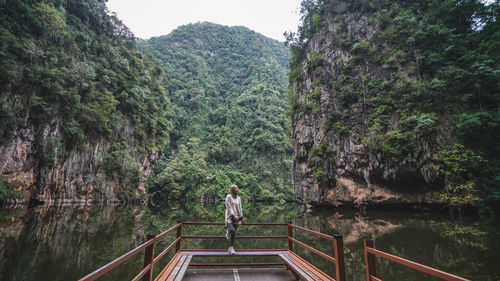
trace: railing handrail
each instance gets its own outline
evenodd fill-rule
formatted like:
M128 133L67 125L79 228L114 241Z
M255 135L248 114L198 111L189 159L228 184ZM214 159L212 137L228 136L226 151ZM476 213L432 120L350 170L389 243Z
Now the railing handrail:
M392 261L427 274L432 275L441 279L449 281L470 281L470 280L446 272L406 259L378 250L374 248L372 240L364 240L364 245L366 264L367 277L367 281L374 280L381 280L376 277L375 265L373 257L376 256Z
M167 234L171 232L176 229L182 225L181 221L180 223L178 223L174 226L161 233L154 238L155 240L156 241L162 238Z
M96 270L82 278L78 281L90 281L95 280L114 268L130 259L131 258L148 247L151 246L167 234L181 226L182 223L178 223L178 224L163 232L159 235L153 238L148 240L135 248ZM152 269L152 266L160 259L154 259L149 266L145 266L133 280L139 280L139 278L144 276L147 272L147 271ZM170 250L172 245L180 239L176 239L173 243L166 248L158 257L162 257Z
M123 263L147 247L153 244L153 240L148 240L140 245L112 261L84 277L80 279L79 280L79 281L83 281L94 280L98 278L117 266Z
M302 227L292 224L290 224L291 227L316 236L319 237L324 238L331 241L334 241L335 239L334 237L326 234L324 234L320 232L312 230Z
M336 262L335 258L330 256L325 253L318 250L308 245L293 238L290 238L293 242L314 253L334 263L336 263Z

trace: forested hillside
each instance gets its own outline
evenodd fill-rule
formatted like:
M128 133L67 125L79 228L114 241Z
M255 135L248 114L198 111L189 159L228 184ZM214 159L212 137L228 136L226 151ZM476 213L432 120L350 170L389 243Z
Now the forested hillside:
M295 37L291 33L292 52L289 96L292 103L292 135L294 146L294 175L295 189L298 199L315 204L350 204L443 203L453 205L469 204L498 205L500 197L500 24L500 6L497 1L429 1L307 0L302 3L303 21Z
M167 35L138 42L139 49L152 55L168 76L163 84L170 98L173 126L171 141L149 182L149 192L157 199L175 199L202 198L206 200L224 197L230 184L235 183L240 186L243 199L262 200L292 198L290 177L291 151L287 135L289 128L285 115L287 108L286 94L289 51L282 43L265 37L243 27L230 27L207 23L183 25Z
M144 199L146 194L144 187L151 165L168 142L170 124L167 118L167 96L161 82L164 75L162 70L136 50L134 36L117 18L108 12L104 0L49 0L45 1L9 0L0 3L0 201L7 199L73 202L78 201L106 201Z

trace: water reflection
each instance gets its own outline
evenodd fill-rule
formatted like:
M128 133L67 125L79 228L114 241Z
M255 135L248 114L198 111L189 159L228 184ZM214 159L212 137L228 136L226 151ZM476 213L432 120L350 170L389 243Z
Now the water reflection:
M221 221L224 216L224 204L209 206L192 203L183 205L173 204L152 208L144 206L42 207L0 211L0 280L75 280L103 265L143 242L147 234L158 233L172 226L178 221ZM370 211L363 213L351 210L338 211L328 210L307 211L295 204L288 203L282 205L244 204L245 217L248 222L290 222L328 234L340 233L344 236L347 280L365 280L363 245L363 239L373 239L378 249L475 280L500 280L500 268L496 265L500 257L500 229L480 222L477 217L464 217L460 221L452 220L445 214L426 214L403 212ZM384 280L437 280L381 259L377 258L377 273ZM138 256L99 280L127 280L134 276L142 267L142 257ZM236 248L286 248L286 241L268 240L237 240ZM285 227L266 227L244 226L237 231L242 235L286 235ZM307 233L295 232L296 238L333 256L331 242L317 239ZM225 240L190 240L183 242L183 247L224 249L228 246ZM185 226L183 230L186 234L224 235L224 226ZM296 247L299 254L330 274L334 274L334 265L313 254ZM175 238L172 234L160 244L157 251L165 247ZM167 256L159 266L169 261ZM257 261L250 259L241 262Z

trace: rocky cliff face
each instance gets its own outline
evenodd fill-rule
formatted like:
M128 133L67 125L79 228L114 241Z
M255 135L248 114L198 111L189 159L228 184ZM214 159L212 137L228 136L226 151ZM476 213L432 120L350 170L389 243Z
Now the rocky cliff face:
M442 186L443 179L436 165L432 165L432 158L439 144L450 135L449 123L444 114L439 116L441 124L434 124L437 116L433 115L431 122L435 127L429 132L408 131L404 134L402 127L408 126L406 117L395 109L408 102L398 96L413 90L410 85L416 83L419 74L411 62L396 61L390 62L375 58L386 56L391 45L380 35L384 22L380 18L380 13L346 13L338 16L325 17L321 26L305 44L291 73L291 84L294 94L294 108L292 120L292 135L294 151L293 178L296 198L302 202L314 205L379 205L435 203L431 195L433 187ZM391 99L387 104L384 99Z
M161 84L164 74L154 63L137 51L133 34L113 15L107 10L105 1L91 0L83 2L79 1L47 2L17 0L0 3L0 36L2 40L0 48L0 81L0 204L7 202L28 202L32 199L48 203L90 202L134 201L145 199L145 181L162 148L167 145L170 125L167 115L168 109L168 99L164 88Z
M32 125L28 114L14 131L14 135L10 142L0 146L0 174L23 194L24 198L6 200L7 203L27 203L31 200L39 201L48 204L56 203L109 202L117 202L130 199L144 199L146 194L145 183L151 170L151 165L155 163L159 156L159 152L138 153L136 147L130 152L134 157L127 159L138 164L140 171L139 185L132 187L133 195L128 198L119 198L120 190L127 189L126 182L117 175L113 176L106 175L105 159L113 150L112 144L120 139L119 134L125 134L125 138L132 138L133 130L129 127L120 132L115 132L114 137L86 140L81 146L75 147L68 151L64 151L62 147L50 146L48 142L62 141L61 124L60 119L55 119L40 132ZM49 163L40 160L49 153L54 155Z

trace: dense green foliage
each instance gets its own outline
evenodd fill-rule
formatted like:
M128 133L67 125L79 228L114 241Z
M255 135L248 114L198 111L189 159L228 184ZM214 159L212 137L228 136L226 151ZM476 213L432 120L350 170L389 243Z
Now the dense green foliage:
M479 0L387 1L304 0L302 4L303 21L296 36L292 33L289 37L292 48L289 99L293 105L291 115L293 119L306 112L316 115L318 106L313 92L306 102L298 102L294 92L302 87L303 75L312 75L316 84L326 86L337 95L341 108L330 111L323 127L340 133L353 132L363 136L362 143L374 154L380 154L386 163L412 163L411 155L424 143L435 148L435 157L426 165L438 167L444 180L446 200L473 198L471 194L479 195L488 203L498 203L500 199L500 105L500 5L497 0L489 4ZM304 60L308 39L314 38L323 43L328 23L336 25L336 41L325 49L336 50L353 57L339 57L336 62L340 67L340 72L333 77L327 75L321 70L324 53L310 54L305 68L299 63ZM375 28L353 28L353 21Z
M4 200L9 199L23 198L23 194L16 190L15 191L15 186L6 180L5 179L3 175L0 175L0 202Z
M289 173L291 152L287 136L288 126L284 112L288 109L285 94L289 52L283 44L242 27L228 27L207 23L198 23L179 27L170 34L137 43L140 50L151 52L168 77L164 84L170 97L174 127L171 135L172 145L166 152L149 181L150 193L162 194L171 198L201 198L211 199L224 197L230 184L235 183L242 189L241 196L256 200L292 198Z
M134 158L163 148L167 144L170 125L167 115L168 98L161 82L164 75L161 69L135 49L135 39L130 31L113 15L109 13L104 0L79 1L75 0L50 0L44 1L10 0L0 2L0 116L1 120L0 135L0 145L8 143L23 119L28 118L27 126L33 123L35 131L36 152L40 167L51 167L74 148L82 149L85 142L106 138L113 141L129 154L125 159L133 163L117 162L116 158L112 171L108 165L106 173L113 178L118 170L125 174L133 173L132 178L126 181L131 185L136 184L139 165ZM61 134L46 138L42 132L49 126L60 126Z
M66 145L72 147L90 136L106 136L127 125L127 120L131 121L137 141L143 146L151 149L165 146L168 126L165 109L167 104L166 96L161 84L162 71L134 49L134 36L116 17L108 14L104 1L53 1L41 2L35 1L9 1L0 3L0 36L2 43L2 51L0 55L0 89L2 93L2 116L8 125L2 127L2 142L9 140L18 118L24 115L27 110L33 110L34 121L40 126L52 121L55 116L63 119L63 131ZM21 95L24 103L14 104L16 107L9 107L11 95Z

